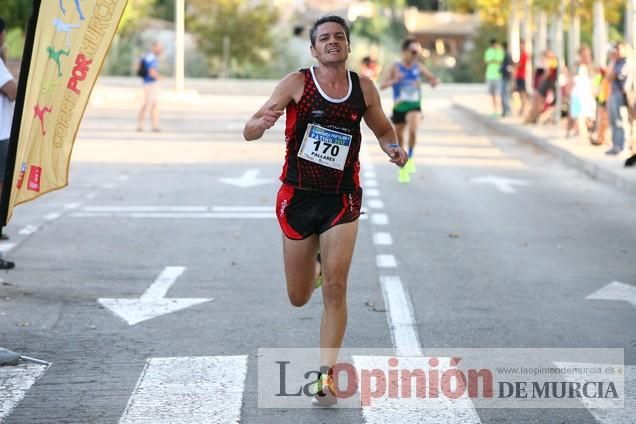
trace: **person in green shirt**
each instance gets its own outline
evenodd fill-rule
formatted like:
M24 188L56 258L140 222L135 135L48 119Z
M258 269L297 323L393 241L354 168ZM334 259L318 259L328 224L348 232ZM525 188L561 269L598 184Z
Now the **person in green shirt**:
M505 57L505 53L495 38L490 40L490 45L484 54L484 62L486 66L485 80L487 85L488 91L492 99L493 115L497 115L498 111L497 100L501 86L501 81L502 77L501 72L501 66Z

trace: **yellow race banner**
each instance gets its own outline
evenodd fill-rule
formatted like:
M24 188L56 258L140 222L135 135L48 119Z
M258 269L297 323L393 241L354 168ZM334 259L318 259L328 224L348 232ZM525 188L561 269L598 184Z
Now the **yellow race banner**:
M46 193L65 187L68 183L69 164L73 146L86 106L128 0L34 0L32 17L28 29L12 131L0 213L4 225L8 222L16 205L32 200Z

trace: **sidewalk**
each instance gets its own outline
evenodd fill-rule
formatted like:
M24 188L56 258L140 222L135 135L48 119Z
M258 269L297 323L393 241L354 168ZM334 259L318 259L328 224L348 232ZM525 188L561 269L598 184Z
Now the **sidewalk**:
M554 125L523 125L520 117L497 118L490 115L490 100L485 96L456 96L452 99L454 107L467 113L480 122L498 132L525 142L530 142L569 165L602 182L610 184L636 197L636 167L624 168L625 159L631 155L626 153L618 156L608 156L604 154L610 146L593 146L586 140L575 138L565 138L565 128Z

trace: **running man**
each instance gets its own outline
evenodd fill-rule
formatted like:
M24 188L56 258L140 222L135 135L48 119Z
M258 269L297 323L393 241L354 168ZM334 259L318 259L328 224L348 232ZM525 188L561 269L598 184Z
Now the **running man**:
M397 134L400 147L404 146L404 131L408 128L408 161L405 167L400 168L398 172L398 181L402 183L409 183L411 174L417 170L413 158L413 153L416 141L418 126L421 119L421 89L422 73L427 79L431 86L435 87L439 82L438 78L417 60L421 53L421 45L417 40L410 38L403 41L402 46L402 61L391 67L388 75L381 85L381 90L392 85L394 102L392 118Z
M243 135L246 140L258 140L286 112L286 156L281 177L282 185L277 197L276 212L283 234L283 253L288 296L292 305L299 307L305 305L310 299L319 279L322 279L323 311L320 329L321 365L315 388L314 405L327 406L335 404L336 398L331 377L331 369L337 362L338 351L343 341L347 319L346 291L348 275L356 239L362 199L362 190L359 184L359 153L361 142L360 124L362 117L378 139L381 148L395 165L404 166L407 160L406 152L397 144L397 136L390 122L383 112L379 94L372 81L347 69L346 64L350 51L350 30L345 20L336 16L327 16L316 21L310 31L311 53L319 64L288 75L279 82L268 100L245 125ZM316 257L320 250L320 262Z

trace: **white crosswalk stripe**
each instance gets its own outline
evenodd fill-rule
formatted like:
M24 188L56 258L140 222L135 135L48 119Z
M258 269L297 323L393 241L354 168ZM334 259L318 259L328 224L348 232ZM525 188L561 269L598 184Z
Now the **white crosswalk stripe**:
M4 418L8 417L13 410L22 399L38 378L40 378L46 370L47 366L26 363L15 366L8 366L0 367L0 422L3 422Z
M607 364L594 364L559 362L555 362L556 366L562 368L596 368L600 367L603 369L610 367L623 370L624 384L624 402L613 404L614 401L610 399L589 399L582 396L581 401L588 410L595 418L599 424L633 424L636 415L636 366L611 365ZM576 375L570 374L566 374L566 379L573 382L577 381Z
M118 424L225 424L238 423L240 419L247 365L247 356L210 356L200 357L149 358L135 389Z

